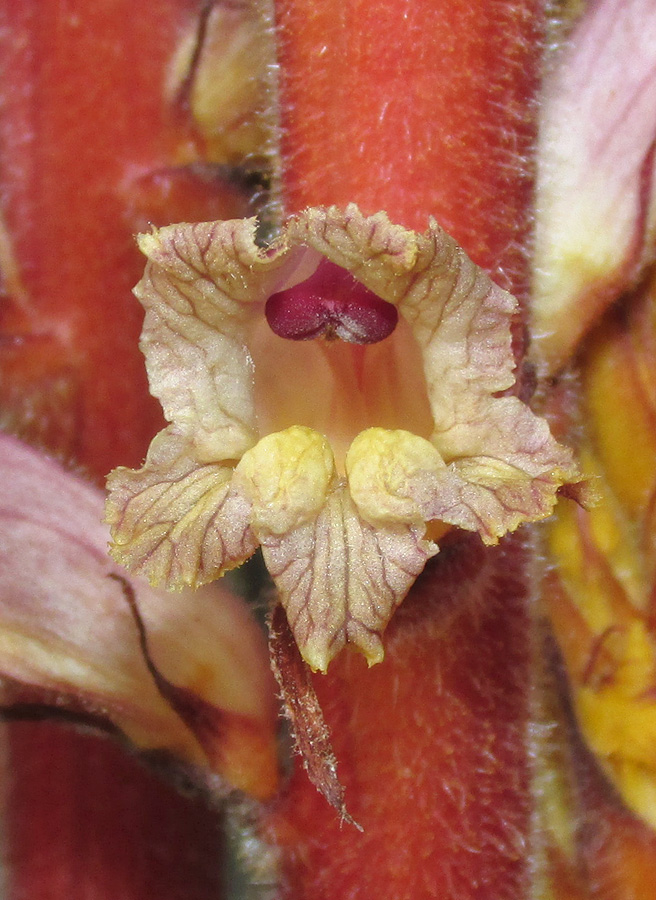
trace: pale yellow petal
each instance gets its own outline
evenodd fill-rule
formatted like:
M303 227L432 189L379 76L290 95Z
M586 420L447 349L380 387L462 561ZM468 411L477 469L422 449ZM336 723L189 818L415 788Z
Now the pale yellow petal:
M111 555L133 572L143 575L153 584L175 589L203 584L216 579L226 570L240 564L254 552L257 542L249 526L250 502L231 487L232 468L219 465L199 465L190 454L188 444L168 428L153 441L144 467L139 470L117 469L108 478L109 494L106 513L112 534Z
M248 332L257 316L263 316L263 304L304 251L288 254L282 242L266 254L255 242L255 219L190 225L175 225L139 237L139 246L150 260L144 276L135 291L146 311L141 347L145 355L151 392L160 399L167 419L192 438L199 461L208 463L237 458L256 441L252 362L247 345Z
M402 526L375 529L360 518L346 488L342 487L332 493L317 518L284 535L263 537L262 546L265 562L279 590L295 639L304 658L313 669L325 671L332 658L348 643L355 645L372 665L383 658L381 635L391 616L430 557L438 550L435 546L422 540L414 526Z
M350 491L362 517L373 524L412 523L417 525L429 520L437 520L478 532L486 543L496 543L499 537L526 522L541 519L550 514L555 503L557 490L566 478L575 475L571 454L552 439L545 421L536 418L515 398L488 401L491 411L477 420L464 422L446 443L447 449L459 448L462 457L449 460L448 467L432 442L406 432L369 429L358 436L351 446L346 462Z
M541 520L549 515L555 504L558 489L562 484L580 479L572 452L554 439L545 420L540 419L515 397L485 398L470 404L454 405L453 415L463 417L448 430L435 436L434 440L448 464L448 475L434 501L426 510L431 516L464 528L479 531L485 543L494 543L506 532L515 530L521 523Z

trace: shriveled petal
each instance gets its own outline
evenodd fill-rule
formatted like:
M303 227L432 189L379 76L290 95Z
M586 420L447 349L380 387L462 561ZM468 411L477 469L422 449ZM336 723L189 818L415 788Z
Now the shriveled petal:
M341 486L331 494L317 518L286 534L262 537L262 546L265 562L279 590L293 633L303 657L313 669L325 671L332 658L349 642L361 650L371 665L383 659L383 648L380 636L395 609L403 599L430 556L437 552L436 546L422 540L416 528L402 525L386 528L374 528L359 516L346 488Z
M103 496L40 453L5 435L0 437L0 478L4 487L0 515L0 674L9 681L9 695L21 684L33 699L95 714L116 726L141 748L165 750L196 766L211 766L235 786L245 788L261 796L274 790L276 778L273 699L263 638L241 602L224 589L213 587L174 596L154 590L116 566L105 552L109 533L102 523ZM142 647L129 600L133 600L147 634L151 659L162 676L202 704L203 716L182 718L160 689ZM214 723L214 740L207 739L208 720Z
M535 354L547 370L555 371L566 361L580 339L602 311L638 279L645 264L653 261L656 218L654 191L656 120L656 7L651 0L602 0L585 6L585 12L556 59L543 91L538 166L535 275L532 309Z
M187 442L170 428L159 434L151 445L144 467L136 471L119 467L108 478L109 495L105 517L112 528L111 554L116 561L148 579L151 584L177 589L187 586L195 587L218 578L223 572L240 564L254 552L258 542L249 526L251 507L249 501L231 487L232 468L220 465L199 465L192 456Z

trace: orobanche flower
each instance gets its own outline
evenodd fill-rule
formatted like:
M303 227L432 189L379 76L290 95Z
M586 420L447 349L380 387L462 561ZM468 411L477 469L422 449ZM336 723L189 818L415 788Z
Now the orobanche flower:
M656 5L650 0L608 0L591 4L580 4L582 15L557 54L556 63L545 79L541 99L538 155L533 300L531 307L534 355L541 371L555 373L567 362L584 335L621 293L639 284L647 267L653 265L656 234Z
M0 431L0 664L1 708L28 715L36 710L67 717L126 739L135 747L182 762L193 780L218 789L217 774L225 787L241 789L261 799L273 796L279 780L276 740L276 712L266 642L243 601L216 584L172 598L116 567L107 555L108 529L102 524L103 494L38 450Z
M258 245L255 220L174 225L139 238L149 263L136 292L146 310L142 340L152 392L160 399L170 425L155 438L141 470L116 469L109 478L108 519L112 527L114 558L169 589L204 584L244 561L260 544L302 655L312 668L322 670L347 642L357 646L371 665L383 658L381 635L393 612L438 546L433 542L444 523L478 532L485 543L551 512L559 485L579 479L570 451L553 440L547 425L516 397L497 395L514 385L510 324L517 302L489 279L433 220L423 235L390 223L384 212L366 218L353 204L344 209L315 207L291 218L273 244Z

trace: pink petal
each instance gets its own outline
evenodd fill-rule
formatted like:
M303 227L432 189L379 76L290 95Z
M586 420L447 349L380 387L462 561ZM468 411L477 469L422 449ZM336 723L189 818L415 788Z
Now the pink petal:
M164 594L127 575L107 556L108 529L102 524L103 496L52 460L4 434L0 438L0 479L4 487L0 509L0 674L12 684L26 686L31 698L91 713L112 723L140 747L167 751L196 766L212 765L228 782L262 795L271 792L276 780L273 698L263 637L240 602L228 592L215 587L198 593ZM203 716L181 716L153 675L153 668L177 690L191 692ZM148 637L150 659L145 656L125 588L131 595ZM211 748L201 727L208 718L216 721L214 743ZM241 762L231 746L237 733L244 739Z
M561 51L556 54L544 91L539 159L533 329L538 340L537 352L545 366L553 372L565 362L581 338L607 305L637 282L645 265L653 261L656 230L656 209L653 192L656 138L656 7L651 0L606 0L590 3Z

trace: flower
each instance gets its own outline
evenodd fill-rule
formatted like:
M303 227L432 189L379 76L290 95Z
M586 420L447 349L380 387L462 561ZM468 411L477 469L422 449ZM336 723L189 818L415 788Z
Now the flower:
M435 522L477 531L485 543L494 543L505 533L550 514L560 484L579 479L570 451L554 441L546 424L515 396L497 396L514 384L510 324L517 305L513 297L496 286L433 220L423 235L390 223L384 212L367 217L351 204L344 210L316 207L291 218L273 244L258 246L255 220L175 225L140 237L140 247L151 261L136 291L147 312L142 339L151 387L171 424L156 437L141 470L116 469L110 476L107 516L112 529L112 556L127 567L170 589L203 584L244 561L260 544L303 657L313 669L323 670L346 643L354 644L372 664L383 659L381 632L429 558L437 552ZM324 332L333 339L341 329L339 306L312 297L322 259L343 271L325 276L343 282L349 272L365 291L354 288L355 312L344 314L342 331L354 344L338 340L292 341L273 333L293 325L299 290L308 285L308 319L298 330L317 330L312 315L324 316ZM397 308L399 321L385 340L376 339L390 330L384 304Z
M0 517L0 674L3 680L3 706L49 708L118 733L143 750L165 752L191 767L196 779L243 790L259 798L270 797L277 787L278 775L275 734L275 706L265 643L258 627L239 598L216 585L172 599L118 568L107 555L107 528L101 523L103 503L101 492L62 468L57 462L8 435L0 434L0 475L4 489Z
M656 96L656 7L648 0L606 0L588 6L556 57L556 64L545 81L540 114L533 300L531 308L534 355L542 371L556 372L569 360L582 338L619 294L638 284L654 257L654 239L656 235L656 205L654 196Z
M543 593L566 669L573 707L583 738L626 805L654 829L656 825L656 641L654 631L656 516L656 435L654 428L656 405L656 362L653 340L656 311L656 274L652 269L642 286L610 313L588 339L579 359L578 401L584 425L578 429L582 469L594 480L600 501L586 516L576 509L560 508L546 532L546 550L551 562ZM566 396L561 399L561 407L572 400Z
M655 234L656 6L643 0L605 0L588 6L573 27L544 86L536 204L536 265L533 304L534 361L542 371L556 373L567 363L577 374L554 381L548 406L578 443L581 468L594 483L599 502L587 513L562 505L545 531L548 568L542 593L564 663L571 694L570 703L583 739L624 804L652 828L656 828L656 642L654 631L656 516L656 359L654 339L656 316ZM608 839L593 830L587 838L601 856L617 854L612 827ZM607 813L587 810L586 817L607 820Z

